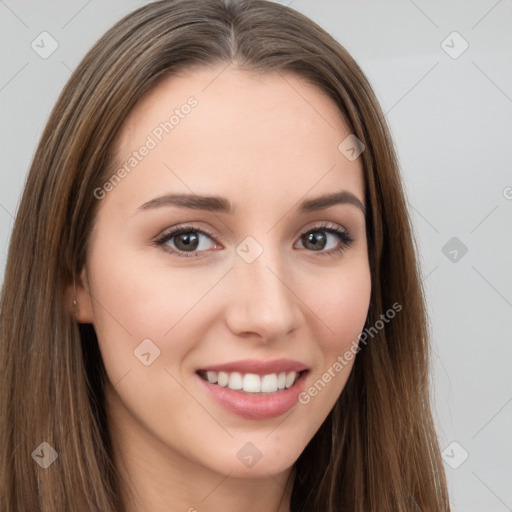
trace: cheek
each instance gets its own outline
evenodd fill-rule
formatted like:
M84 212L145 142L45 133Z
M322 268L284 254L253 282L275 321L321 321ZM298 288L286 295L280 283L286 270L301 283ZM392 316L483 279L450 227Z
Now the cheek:
M343 350L345 346L358 337L364 326L369 307L371 292L371 279L369 267L366 263L362 262L332 272L328 275L321 278L313 276L304 284L302 295L310 308L314 313L316 320L312 325L317 325L319 329L317 339L325 351Z
M177 375L187 370L181 364L209 327L208 320L214 317L211 291L221 276L213 275L212 269L198 267L192 272L184 266L180 268L167 266L165 260L161 263L148 265L145 252L122 250L122 243L109 246L97 244L90 260L91 277L90 281L94 312L94 326L103 360L111 382L116 383L129 372L132 380L142 369L161 370L167 368ZM144 367L144 362L153 361L149 368ZM164 372L163 379L168 384L169 376ZM148 373L143 371L140 378L145 379ZM147 386L155 386L150 381ZM141 389L146 385L141 382Z
M191 274L189 269L184 268L180 269L167 267L164 262L157 265L148 264L148 256L144 252L116 249L110 250L98 247L91 262L92 276L91 291L96 300L94 301L95 325L97 329L119 329L131 335L133 339L149 337L162 338L190 312L212 286L208 279L201 279L201 270Z
M205 310L198 303L212 285L200 279L191 279L191 274L167 269L144 263L144 255L122 250L120 244L116 247L101 247L98 243L90 260L91 278L90 283L94 309L94 325L102 357L109 380L115 390L115 409L121 404L151 432L155 426L169 425L169 418L173 411L180 410L184 413L173 420L175 427L187 431L187 418L200 414L196 404L181 388L173 377L182 380L180 365L200 337L198 330L204 328L196 315Z
M305 287L303 293L311 310L308 324L316 327L312 335L317 349L315 370L310 376L306 388L298 401L309 408L312 416L321 420L314 426L317 428L329 412L343 390L353 367L358 349L359 334L363 331L369 307L371 292L371 278L368 264L361 259L359 263L332 271L329 279L316 277L307 282L311 285L315 282L315 286Z

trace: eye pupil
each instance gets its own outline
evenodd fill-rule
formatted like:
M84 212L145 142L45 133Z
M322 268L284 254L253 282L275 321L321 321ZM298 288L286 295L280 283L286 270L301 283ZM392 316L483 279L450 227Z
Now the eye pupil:
M188 251L197 249L199 239L197 233L193 233L189 232L190 233L183 233L176 236L176 240L175 244L178 249Z
M326 237L324 233L319 231L309 233L304 236L303 243L306 248L310 248L314 250L320 250L324 248L326 244ZM317 244L320 240L320 245Z

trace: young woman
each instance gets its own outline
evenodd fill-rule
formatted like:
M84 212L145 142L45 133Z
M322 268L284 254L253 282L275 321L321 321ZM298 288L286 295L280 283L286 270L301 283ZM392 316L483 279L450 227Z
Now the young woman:
M320 27L291 8L262 0L166 0L149 4L124 17L97 42L74 72L51 113L30 170L12 234L1 301L0 389L0 507L3 512L108 511L265 511L294 512L449 511L446 483L430 409L427 322L412 234L394 150L385 120L366 77L348 53Z

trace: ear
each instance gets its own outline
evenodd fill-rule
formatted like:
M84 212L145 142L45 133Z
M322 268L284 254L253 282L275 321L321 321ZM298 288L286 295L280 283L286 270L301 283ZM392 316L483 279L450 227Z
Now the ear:
M92 299L90 295L86 269L84 268L81 273L79 278L73 283L68 284L66 288L66 304L71 315L75 318L78 323L93 323L94 318L92 304Z

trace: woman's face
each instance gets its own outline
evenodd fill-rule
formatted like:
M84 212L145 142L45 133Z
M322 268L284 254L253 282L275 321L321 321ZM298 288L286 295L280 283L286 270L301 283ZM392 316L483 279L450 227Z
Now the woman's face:
M93 323L109 380L106 391L113 430L150 465L161 459L234 476L259 478L290 469L327 416L344 388L353 364L353 354L368 311L371 287L364 214L364 184L361 160L339 146L351 133L334 103L318 89L290 73L257 75L225 66L168 77L148 93L128 115L117 138L115 175L95 194L100 204L82 276L85 290L79 287L80 321ZM313 201L336 193L338 201Z

